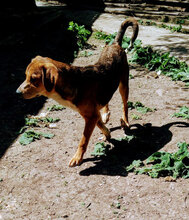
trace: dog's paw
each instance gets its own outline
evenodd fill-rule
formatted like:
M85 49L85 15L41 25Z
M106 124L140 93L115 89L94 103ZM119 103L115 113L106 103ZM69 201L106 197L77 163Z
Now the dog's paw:
M121 127L124 129L128 129L129 127L129 123L124 121L122 118L120 119Z
M110 141L111 137L111 135L105 136L105 135L101 137L100 136L99 140L104 141Z
M73 167L78 166L81 164L83 159L80 157L76 155L74 155L74 156L69 163L69 167Z
M107 141L105 140L109 141L111 139L111 135L109 131L104 137L104 141Z
M108 113L103 113L102 116L102 121L106 124L109 120L110 116L110 112L106 112Z

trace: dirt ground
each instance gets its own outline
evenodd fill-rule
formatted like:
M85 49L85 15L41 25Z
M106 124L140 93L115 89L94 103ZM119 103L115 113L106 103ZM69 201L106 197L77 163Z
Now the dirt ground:
M139 101L148 107L157 109L156 111L145 114L136 113L134 109L129 111L129 116L131 127L131 133L138 138L129 144L115 139L126 136L120 126L121 108L122 108L120 95L117 90L110 102L111 117L106 126L111 129L111 138L110 149L107 156L99 157L90 156L95 144L100 141L102 135L97 127L94 131L82 164L74 168L69 168L68 164L75 152L83 130L84 122L78 113L68 108L61 111L47 112L47 108L57 103L52 100L42 100L40 104L36 101L32 104L40 109L35 115L46 113L51 117L60 119L55 128L42 127L34 128L38 131L56 134L51 140L43 138L25 146L19 143L19 136L10 143L0 161L0 219L6 220L15 219L29 219L33 220L40 219L70 219L77 220L87 219L91 220L130 219L171 219L188 219L189 213L189 180L179 179L174 182L167 182L164 177L153 179L146 175L137 175L126 172L125 167L134 160L139 159L144 160L150 155L158 150L172 152L177 151L177 142L189 142L189 121L171 117L172 114L179 110L180 106L189 106L188 89L180 82L174 82L163 76L156 77L157 75L137 65L130 65L130 73L135 77L130 82L130 92L129 101L135 102ZM93 54L87 57L80 56L74 60L74 65L85 65L93 63L98 59L104 43L91 37L88 43L94 46L90 50ZM141 116L140 120L131 119L134 113ZM18 101L17 109L21 108Z

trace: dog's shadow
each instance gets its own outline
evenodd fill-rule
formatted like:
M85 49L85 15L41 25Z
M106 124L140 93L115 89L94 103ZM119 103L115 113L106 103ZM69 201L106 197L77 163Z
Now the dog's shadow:
M94 166L88 168L80 172L80 175L86 176L91 175L96 175L125 176L127 175L126 166L130 165L133 160L144 160L152 154L157 151L164 147L165 145L171 141L172 137L172 133L169 129L173 126L178 126L184 128L189 127L189 123L181 122L173 122L159 127L151 126L151 124L147 124L143 126L139 124L132 125L129 134L127 130L127 135L132 135L135 137L129 142L126 140L121 140L111 139L110 142L111 147L107 151L106 156L96 157L91 158L87 159L84 159L83 163L90 161L94 161ZM121 129L118 127L111 130Z

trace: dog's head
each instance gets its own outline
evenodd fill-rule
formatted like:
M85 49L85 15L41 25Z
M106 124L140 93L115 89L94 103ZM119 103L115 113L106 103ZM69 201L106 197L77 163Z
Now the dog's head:
M28 99L30 99L42 95L47 96L54 90L58 77L58 70L56 66L51 61L51 59L38 56L34 58L28 66L26 70L26 78L25 80L19 87L16 91L17 93L22 94L23 98Z

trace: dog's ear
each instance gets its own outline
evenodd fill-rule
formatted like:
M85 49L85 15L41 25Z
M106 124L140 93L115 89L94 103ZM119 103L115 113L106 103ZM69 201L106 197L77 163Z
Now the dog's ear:
M47 63L42 66L42 81L46 90L50 93L56 84L58 77L58 71L57 67L53 64L49 63Z

